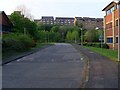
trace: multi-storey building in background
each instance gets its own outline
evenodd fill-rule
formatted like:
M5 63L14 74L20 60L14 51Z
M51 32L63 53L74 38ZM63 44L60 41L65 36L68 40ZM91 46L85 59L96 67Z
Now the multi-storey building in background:
M41 19L34 19L34 22L38 23L38 22L43 24L52 25L62 25L73 26L75 21L79 22L78 23L83 25L83 28L89 30L97 28L102 29L103 29L103 18L97 18L83 17L74 17L76 18L72 17L55 17L55 20L53 16L42 16ZM24 15L23 15L21 11L14 11L14 13L16 13L24 17L24 18L28 18Z
M41 20L40 21L41 23L46 24L53 25L54 23L54 17L52 16L42 16Z
M118 3L120 3L120 2L112 1L114 2L112 2L103 9L102 11L105 11L106 15L104 17L104 42L108 44L110 48L114 50L117 49L118 49L118 29L119 31L118 26L118 21L120 17L119 12L120 8L117 6L119 6Z
M72 25L73 27L74 23L74 18L61 17L56 17L55 21L53 22L57 25Z
M77 22L79 25L82 24L84 29L90 30L93 29L100 28L98 29L103 29L103 18L96 18L82 17L75 17L75 19L73 20L77 21Z
M70 17L55 17L55 21L53 17L54 16L42 16L42 19L36 19L33 21L38 22L45 24L54 25L52 24L56 25L60 25L73 26L75 21L79 22L78 23L78 24L82 24L84 29L90 30L93 29L100 28L98 29L103 29L103 18L96 18L82 17L74 17L76 18Z

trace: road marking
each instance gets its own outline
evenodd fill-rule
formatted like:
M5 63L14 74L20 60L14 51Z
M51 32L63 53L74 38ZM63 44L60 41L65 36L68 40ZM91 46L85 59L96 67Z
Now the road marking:
M17 62L18 62L22 59L18 59Z
M5 65L11 65L13 63L8 63Z
M93 52L88 52L91 53L95 53Z
M84 58L81 58L82 61Z
M52 62L54 62L54 59L52 59Z

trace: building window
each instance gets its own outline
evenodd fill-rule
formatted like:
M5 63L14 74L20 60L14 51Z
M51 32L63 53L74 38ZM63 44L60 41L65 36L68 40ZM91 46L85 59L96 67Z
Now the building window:
M114 6L108 10L107 11L107 15L112 13L114 10Z
M118 26L118 20L116 20L116 26Z
M118 43L118 37L116 37L116 43Z
M113 38L107 38L107 43L113 43Z
M119 7L118 3L116 6L116 9L120 8Z

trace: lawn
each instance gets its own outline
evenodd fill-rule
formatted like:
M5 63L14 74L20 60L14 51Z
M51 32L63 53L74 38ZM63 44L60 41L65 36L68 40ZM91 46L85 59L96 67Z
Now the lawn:
M93 47L87 46L83 46L86 48L98 53L109 58L110 59L117 62L118 58L118 51L116 50L106 49Z

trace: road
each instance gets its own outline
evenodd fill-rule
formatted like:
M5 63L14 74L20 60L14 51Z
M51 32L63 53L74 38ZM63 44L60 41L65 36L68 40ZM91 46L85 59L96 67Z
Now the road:
M68 44L55 44L55 45L48 47L37 52L33 54L26 56L15 61L11 62L7 64L2 67L3 81L2 80L3 88L79 88L80 86L81 81L83 77L83 71L85 63L85 61L84 57L80 55L80 54L72 45Z

